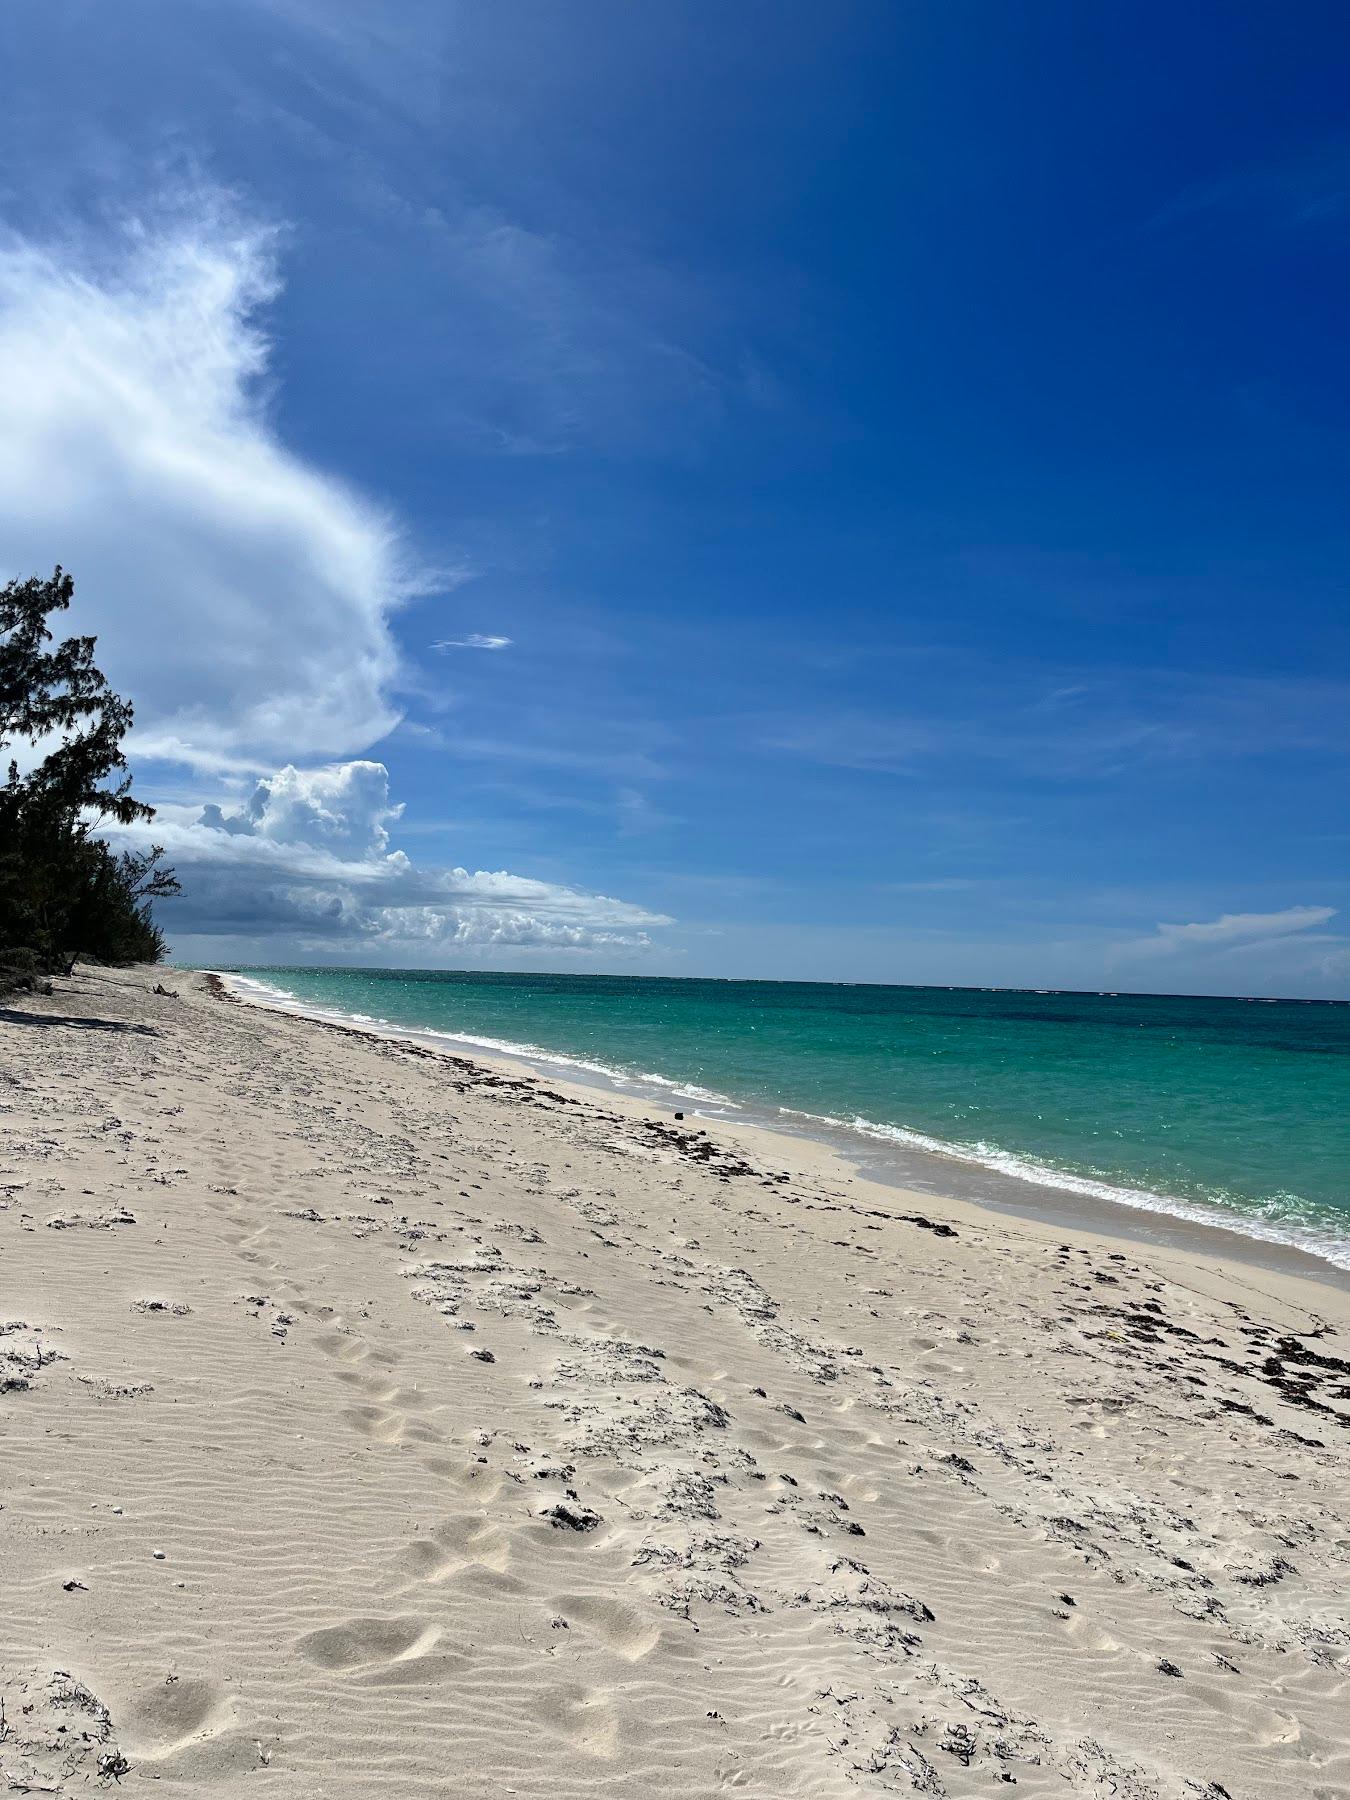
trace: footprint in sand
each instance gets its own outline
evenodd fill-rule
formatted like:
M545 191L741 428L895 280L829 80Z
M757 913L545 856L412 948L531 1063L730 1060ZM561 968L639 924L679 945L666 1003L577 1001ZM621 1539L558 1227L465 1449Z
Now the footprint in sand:
M336 1377L346 1385L359 1389L373 1405L404 1412L414 1412L425 1408L431 1404L429 1397L419 1390L400 1387L388 1376L372 1372L363 1372L358 1368L348 1368L335 1371Z
M443 1435L425 1422L418 1420L409 1421L405 1419L400 1440L420 1444L438 1444L444 1441Z
M212 1680L184 1679L171 1675L163 1681L132 1696L128 1704L118 1708L120 1746L138 1767L155 1778L182 1778L214 1782L252 1771L268 1759L255 1730L236 1725L234 1702Z
M293 1310L307 1317L326 1323L330 1322L337 1317L336 1309L329 1305L310 1301L306 1297L306 1288L294 1282L283 1284Z
M510 1560L510 1546L508 1538L488 1522L480 1519L452 1519L410 1542L400 1557L403 1567L419 1579L430 1582L443 1581L475 1565L499 1573L504 1572Z
M314 1303L295 1301L295 1308L330 1325L331 1329L314 1337L314 1344L321 1352L345 1363L371 1362L387 1370L396 1366L400 1359L398 1352L386 1349L374 1350L353 1328L343 1324L340 1313L333 1307Z
M1120 1640L1094 1623L1079 1612L1073 1612L1065 1624L1065 1631L1085 1650L1097 1655L1109 1657L1123 1656L1129 1658L1135 1654L1127 1650Z
M399 1391L393 1381L378 1375L365 1373L355 1368L344 1368L334 1371L338 1380L363 1392L373 1404L381 1404L394 1399Z
M411 1420L400 1410L375 1404L367 1404L344 1409L339 1416L361 1435L375 1442L386 1445L409 1443L439 1444L444 1441L442 1435L423 1421Z
M617 1753L618 1723L606 1693L574 1684L569 1684L552 1690L541 1699L537 1708L538 1717L544 1727L562 1737L575 1749L600 1759L610 1759Z
M419 1687L461 1677L472 1661L466 1652L441 1645L441 1629L418 1620L358 1618L307 1634L296 1643L301 1654L321 1669L342 1675L366 1687Z
M125 1748L142 1756L157 1757L172 1753L193 1742L218 1735L232 1722L232 1704L211 1681L171 1677L140 1693L122 1713L118 1733Z
M354 1335L340 1330L334 1330L314 1338L315 1346L325 1354L347 1364L355 1364L369 1359L369 1351L366 1345Z
M439 1628L417 1619L363 1617L307 1633L298 1640L295 1647L311 1663L330 1671L359 1671L386 1666L425 1654L439 1639Z
M504 1485L504 1478L501 1473L484 1464L474 1463L464 1464L446 1456L428 1455L423 1460L423 1464L430 1472L447 1480L456 1492L475 1503L487 1505L498 1495Z
M429 1397L417 1390L399 1387L388 1374L400 1360L395 1352L373 1351L361 1339L339 1328L317 1336L314 1341L318 1350L346 1366L335 1371L338 1379L368 1396L368 1403L343 1410L340 1417L362 1435L382 1444L441 1444L444 1435L423 1420L409 1419L408 1412L430 1405ZM331 1308L313 1308L331 1319L338 1317Z
M343 1420L361 1435L379 1443L392 1445L401 1441L404 1421L400 1415L376 1404L368 1404L345 1409L339 1414Z
M660 1625L624 1602L600 1595L564 1595L554 1597L549 1603L555 1613L568 1621L569 1626L580 1626L590 1636L626 1661L636 1662L648 1655L661 1642Z
M222 1234L225 1242L242 1260L256 1262L260 1260L258 1252L253 1248L268 1237L268 1225L257 1217L249 1217L230 1213L225 1219L226 1228Z

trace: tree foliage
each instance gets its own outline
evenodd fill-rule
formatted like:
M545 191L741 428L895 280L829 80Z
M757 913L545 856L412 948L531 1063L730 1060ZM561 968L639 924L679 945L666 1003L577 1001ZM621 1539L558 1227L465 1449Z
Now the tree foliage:
M113 691L94 662L94 637L71 637L55 644L48 619L69 607L74 582L58 565L51 577L12 581L0 591L0 754L18 745L28 746L23 768L12 756L0 792L0 958L19 966L27 956L45 970L69 964L80 955L111 963L160 960L166 945L151 912L153 902L181 891L159 848L115 854L98 834L106 821L128 824L151 819L154 809L133 798L122 743L133 717L131 704Z

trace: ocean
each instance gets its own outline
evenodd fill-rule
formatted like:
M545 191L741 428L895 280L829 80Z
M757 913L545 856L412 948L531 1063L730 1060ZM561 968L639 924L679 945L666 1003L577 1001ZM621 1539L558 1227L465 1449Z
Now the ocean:
M921 1189L998 1201L1000 1178L1040 1189L1049 1211L1056 1192L1229 1227L1254 1238L1297 1247L1350 1270L1350 1003L486 972L286 967L235 970L288 1005L521 1058L543 1068L697 1112L828 1137Z

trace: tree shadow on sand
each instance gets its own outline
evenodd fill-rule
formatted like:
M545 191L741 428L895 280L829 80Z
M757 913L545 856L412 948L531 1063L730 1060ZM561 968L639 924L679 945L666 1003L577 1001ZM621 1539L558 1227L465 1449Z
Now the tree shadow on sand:
M67 1015L55 1013L33 1013L7 1007L0 1007L0 1022L34 1027L58 1027L156 1037L161 1035L156 1028L142 1023L118 1021L90 1016Z

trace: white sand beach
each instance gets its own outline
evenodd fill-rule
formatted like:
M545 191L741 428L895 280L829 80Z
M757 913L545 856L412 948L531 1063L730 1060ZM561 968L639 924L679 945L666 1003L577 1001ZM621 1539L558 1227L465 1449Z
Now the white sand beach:
M826 1147L760 1132L711 1128L530 1075L240 1003L201 973L88 970L0 1010L0 1793L218 1795L304 1800L421 1800L422 1796L991 1795L1168 1800L1344 1800L1350 1793L1350 1626L1347 1593L1350 1296L1282 1269L1015 1218L869 1183Z

